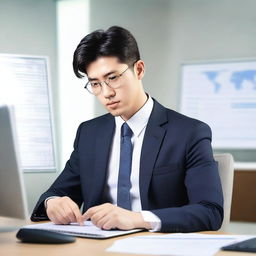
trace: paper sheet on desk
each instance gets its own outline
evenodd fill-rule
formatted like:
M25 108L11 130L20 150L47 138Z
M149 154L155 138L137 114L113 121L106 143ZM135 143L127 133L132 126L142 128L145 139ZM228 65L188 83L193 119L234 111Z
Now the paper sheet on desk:
M140 229L135 229L126 231L120 230L103 230L97 227L90 221L85 221L83 226L79 226L79 224L77 223L72 223L68 225L57 225L51 222L47 223L36 224L24 226L23 228L40 229L53 231L57 232L64 233L75 236L82 237L96 238L101 239L113 237L123 235L138 232L142 230Z
M204 234L186 233L178 233L178 234L139 236L132 238L121 239L115 242L111 247L106 250L109 252L118 252L132 254L162 255L191 256L211 256L215 254L222 246L236 242L251 238L253 236L223 235L210 235Z

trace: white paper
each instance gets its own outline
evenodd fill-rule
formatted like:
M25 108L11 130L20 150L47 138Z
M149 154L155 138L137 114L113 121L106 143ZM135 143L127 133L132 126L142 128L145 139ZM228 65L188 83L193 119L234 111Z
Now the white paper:
M137 229L125 231L121 230L103 230L94 225L91 221L85 221L83 226L81 226L77 223L72 223L68 225L58 225L51 222L47 223L36 224L24 226L23 228L40 229L58 232L81 237L102 238L106 238L123 235L133 233L140 231L141 231L141 229Z
M213 255L223 246L247 239L251 238L253 236L223 235L214 235L200 234L190 233L184 234L179 232L178 234L139 236L131 238L121 239L115 242L111 247L106 250L109 252L115 252L133 254L161 255L191 256L209 256Z

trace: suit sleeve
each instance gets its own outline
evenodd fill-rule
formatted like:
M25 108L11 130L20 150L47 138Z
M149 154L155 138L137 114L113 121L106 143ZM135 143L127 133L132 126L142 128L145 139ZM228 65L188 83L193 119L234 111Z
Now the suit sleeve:
M223 194L218 169L217 162L214 162L211 144L211 131L209 126L201 122L193 129L186 145L186 163L185 167L186 171L184 183L186 188L189 202L188 204L180 207L176 207L152 210L152 212L160 218L162 223L160 232L191 232L209 230L218 230L221 226L223 219Z
M82 124L78 128L74 144L74 149L69 159L66 164L64 169L55 181L47 191L41 195L33 211L31 216L31 220L34 221L48 220L44 205L44 201L49 197L54 196L66 196L70 197L73 201L77 203L80 208L83 201L82 198L81 191L80 178L79 167L78 146L81 128Z

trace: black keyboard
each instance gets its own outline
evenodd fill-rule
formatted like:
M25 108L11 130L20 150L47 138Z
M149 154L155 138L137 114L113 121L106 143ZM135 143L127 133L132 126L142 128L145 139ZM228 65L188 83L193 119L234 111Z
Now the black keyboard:
M251 239L250 239L239 242L226 246L225 246L221 248L222 250L233 251L250 252L255 252L256 254L256 237Z

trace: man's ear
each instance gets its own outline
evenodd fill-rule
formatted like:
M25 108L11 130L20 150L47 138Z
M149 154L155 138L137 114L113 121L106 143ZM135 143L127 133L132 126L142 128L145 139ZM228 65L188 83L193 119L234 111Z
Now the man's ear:
M136 62L134 66L134 72L136 76L139 79L137 80L141 80L144 76L145 70L145 63L141 60L140 60Z

